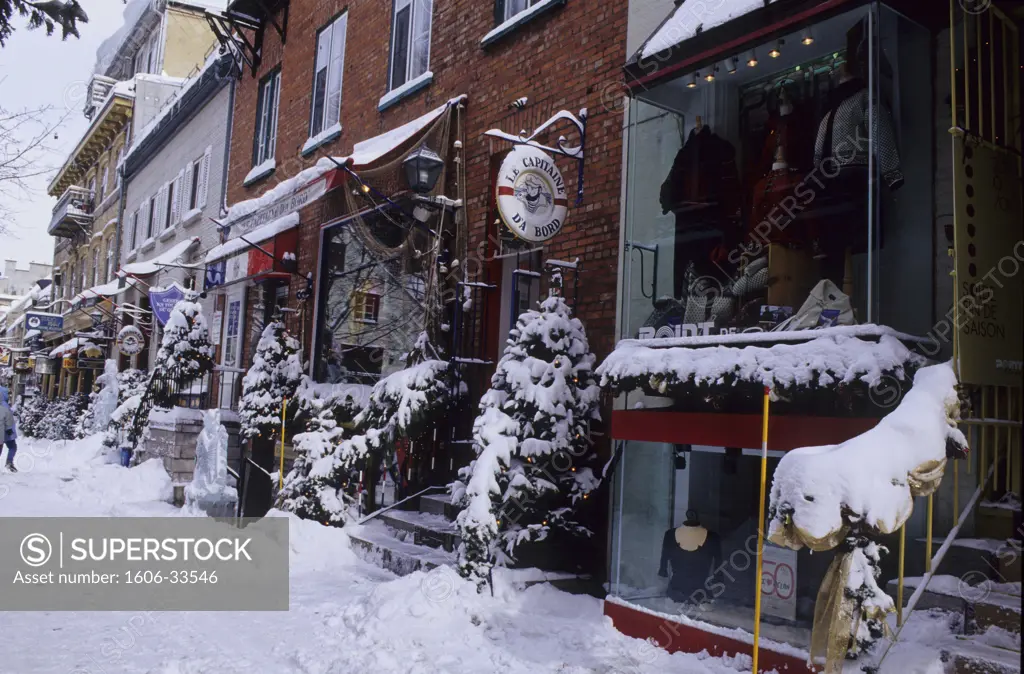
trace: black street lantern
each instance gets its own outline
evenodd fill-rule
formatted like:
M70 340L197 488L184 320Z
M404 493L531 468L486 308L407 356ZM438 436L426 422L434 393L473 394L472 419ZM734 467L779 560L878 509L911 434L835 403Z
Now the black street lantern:
M444 161L440 156L422 144L403 161L403 165L407 182L410 188L417 193L424 194L431 192L437 184L444 166Z

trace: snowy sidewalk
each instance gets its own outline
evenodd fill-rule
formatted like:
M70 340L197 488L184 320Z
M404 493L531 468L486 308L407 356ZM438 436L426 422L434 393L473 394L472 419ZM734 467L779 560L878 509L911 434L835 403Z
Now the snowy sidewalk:
M397 578L354 557L343 531L292 518L291 531L291 609L287 612L77 612L0 613L0 630L6 646L0 660L0 672L15 674L260 674L420 674L449 673L668 674L676 672L730 674L749 670L749 658L712 658L702 655L669 654L616 631L602 614L600 601L538 586L523 591L511 588L498 574L496 597L480 594L448 568ZM0 475L0 516L180 516L182 512L167 503L171 490L169 479L155 460L129 470L103 463L98 436L65 444L25 440L19 452L20 473Z

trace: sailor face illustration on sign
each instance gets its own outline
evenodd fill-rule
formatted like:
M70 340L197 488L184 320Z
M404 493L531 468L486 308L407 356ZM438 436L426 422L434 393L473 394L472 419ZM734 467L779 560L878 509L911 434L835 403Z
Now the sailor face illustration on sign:
M497 193L497 204L502 220L517 237L534 243L548 240L558 234L564 224L567 213L566 187L560 172L551 157L537 148L521 145L513 149L503 162L498 178Z

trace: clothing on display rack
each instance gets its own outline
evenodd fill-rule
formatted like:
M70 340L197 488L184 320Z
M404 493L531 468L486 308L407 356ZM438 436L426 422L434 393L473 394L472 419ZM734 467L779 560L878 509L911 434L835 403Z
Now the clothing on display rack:
M662 185L660 195L661 206L664 213L675 212L677 216L677 225L684 225L691 221L687 218L680 218L686 208L694 206L719 205L722 213L730 214L735 210L738 181L735 150L732 144L712 132L709 126L697 124L699 128L692 129L687 140L676 156L668 176Z

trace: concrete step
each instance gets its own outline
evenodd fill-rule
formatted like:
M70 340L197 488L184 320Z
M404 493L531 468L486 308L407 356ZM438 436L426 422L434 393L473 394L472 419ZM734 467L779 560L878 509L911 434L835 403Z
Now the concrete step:
M990 627L997 627L1008 632L1020 634L1021 628L1021 598L1019 594L1015 596L992 592L983 599L973 602L973 617L978 630L984 630Z
M988 579L976 579L972 585L970 575L960 578L948 575L937 575L932 578L917 605L916 610L936 608L962 614L969 629L972 633L985 631L989 627L995 626L1012 633L1020 634L1021 616L1020 583L997 583ZM904 579L904 603L906 604L921 582L922 577L909 577ZM895 599L897 595L897 580L887 583L886 592Z
M460 540L457 529L454 523L443 515L420 512L399 510L395 509L387 512L376 518L387 526L399 533L396 537L403 541L434 548L441 548L450 553L457 549Z
M408 575L419 570L429 570L442 565L454 565L456 561L455 556L438 549L419 545L395 538L393 530L379 522L371 522L364 525L345 527L353 546L353 551L366 561L391 571L400 576Z
M1002 648L967 639L954 646L942 650L942 660L947 663L947 671L956 674L1020 674L1020 652Z
M442 493L440 494L429 494L420 497L419 511L426 513L440 515L452 521L455 520L460 510L457 506L452 505L450 501L451 497L449 494Z

